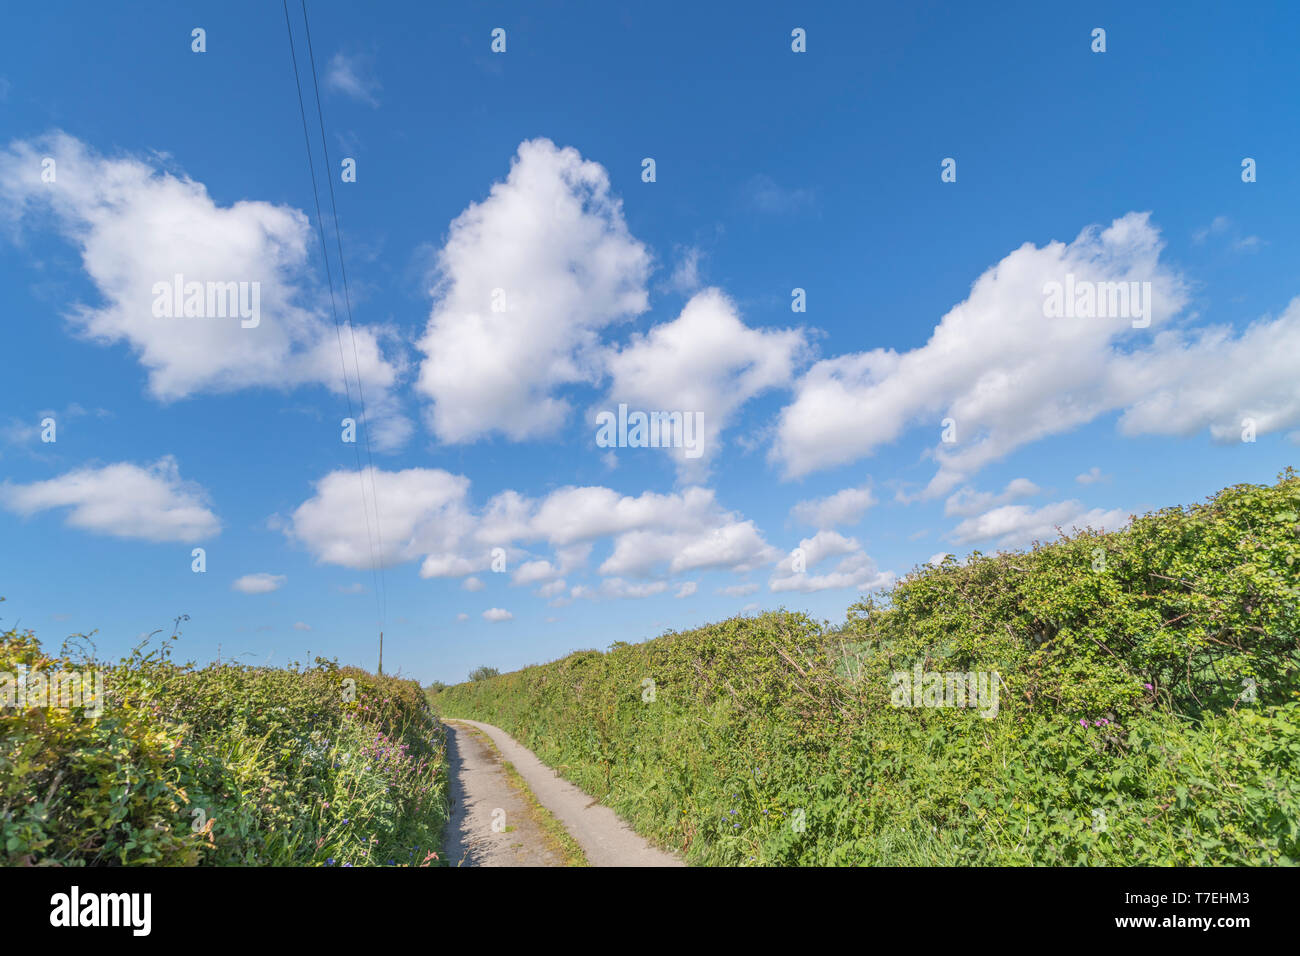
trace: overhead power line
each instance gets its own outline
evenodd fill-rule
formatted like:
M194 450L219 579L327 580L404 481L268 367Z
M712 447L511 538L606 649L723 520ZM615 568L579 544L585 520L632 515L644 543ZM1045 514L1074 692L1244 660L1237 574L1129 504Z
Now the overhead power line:
M365 470L362 466L359 447L354 443L370 561L381 631L386 620L386 584L382 562L376 559L375 544L377 538L381 557L383 548L380 527L377 488L366 413L359 360L356 344L338 218L330 169L323 116L304 0L302 7L325 162L325 177L328 182L340 269L344 288L347 317L357 381L363 438L365 442L371 482L370 503L366 500ZM282 0L308 161L320 243L330 295L331 312L335 326L349 419L354 418L351 391L342 339L342 330L338 312L313 156L291 23L286 0ZM374 511L374 533L371 529L371 507Z
M337 250L344 293L348 327L356 373L363 434L371 477L372 491L371 502L375 512L375 531L378 548L381 559L383 555L383 543L375 478L376 472L372 455L359 360L355 338L349 289L333 183L332 167L329 158L323 113L305 0L301 0L313 85L317 107L325 170L336 237ZM382 592L383 607L380 620L386 620L386 587ZM382 577L382 563L380 571Z

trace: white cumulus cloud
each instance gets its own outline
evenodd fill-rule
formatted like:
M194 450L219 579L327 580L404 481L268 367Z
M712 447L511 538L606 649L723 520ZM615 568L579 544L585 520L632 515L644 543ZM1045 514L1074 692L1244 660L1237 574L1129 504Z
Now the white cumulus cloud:
M797 549L781 559L774 574L769 581L769 587L773 592L794 591L809 593L826 590L852 588L861 591L869 591L891 586L895 577L892 572L882 572L862 548L857 539L846 537L834 531L821 530L811 538L802 539ZM839 557L832 570L813 573L813 569L821 565L828 559Z
M319 561L358 569L368 568L372 549L384 566L420 560L422 578L463 577L479 573L490 566L492 548L500 547L512 556L525 556L538 541L553 548L552 558L533 558L517 566L511 580L518 585L543 583L582 567L597 540L612 541L610 553L597 569L602 576L617 578L669 577L704 569L727 569L741 572L773 562L778 555L753 522L721 506L710 488L688 487L677 493L624 495L602 486L562 487L537 500L510 490L500 492L477 510L469 499L469 479L437 469L412 468L397 472L365 469L367 488L373 478L382 534L367 529L357 472L335 470L315 483L315 493L280 524L288 537L306 547Z
M1147 384L1124 379L1120 372L1126 352L1166 326L1187 300L1181 279L1158 261L1162 243L1146 214L1130 213L1105 228L1088 227L1071 243L1053 242L1041 248L1025 243L977 279L968 298L947 312L925 345L902 352L886 349L843 355L817 362L797 384L795 399L781 413L773 456L791 477L865 457L918 424L934 429L939 470L930 493L944 493L984 465L1029 442L1069 430L1141 397ZM1069 273L1079 281L1151 281L1152 311L1149 330L1132 329L1131 318L1047 318L1044 305L1046 283L1064 281ZM956 442L939 444L942 418L954 419Z
M842 526L852 526L858 523L869 508L877 502L870 487L862 486L843 489L831 495L821 498L801 501L792 507L790 514L799 523L820 529L826 529Z
M950 537L959 544L991 542L995 547L1005 550L1024 548L1036 541L1047 542L1059 537L1058 528L1067 534L1074 529L1116 530L1128 524L1131 515L1121 510L1086 509L1078 500L1071 499L1034 508L1026 505L1005 505L963 520L952 531Z
M202 184L169 169L165 158L104 157L70 135L58 131L34 140L13 142L0 153L0 211L13 221L52 226L80 251L83 268L98 290L103 303L73 305L65 315L73 331L90 342L126 345L147 371L149 393L164 403L203 393L225 392L252 387L286 389L313 383L343 393L342 360L353 383L360 368L375 446L391 450L411 431L392 394L399 369L383 357L375 331L355 327L356 361L350 343L341 361L336 332L308 272L308 256L315 240L307 216L294 208L252 199L219 206ZM184 283L248 283L249 305L256 286L260 315L255 327L244 327L240 317L158 317L154 312L156 283L171 284L179 274ZM55 159L56 181L41 182L43 157Z
M702 413L703 433L699 458L688 458L683 448L670 449L680 469L696 475L721 447L721 434L744 403L766 390L789 385L796 363L808 348L804 331L796 329L761 330L748 327L741 321L734 303L719 289L709 288L692 297L677 319L653 327L644 335L634 335L629 345L607 352L607 366L612 380L603 410L611 410L625 402L630 410Z
M220 522L208 505L208 495L202 487L182 479L175 458L167 456L146 467L124 462L96 468L81 468L52 479L26 484L0 484L0 502L6 509L26 517L49 509L69 509L66 520L68 526L115 537L160 542L193 542L211 537L220 532Z
M611 323L637 315L648 307L646 284L651 262L649 251L629 233L603 167L543 138L521 143L506 180L493 185L487 198L471 205L454 220L438 257L434 308L419 346L424 355L416 388L433 403L428 414L435 434L445 442L466 442L494 432L519 440L551 434L566 420L571 406L554 392L562 386L599 379L599 331Z
M948 497L945 502L945 514L950 516L957 515L967 516L1024 498L1036 496L1041 493L1041 489L1031 481L1025 478L1016 478L1009 482L1001 493L980 492L968 487L963 487Z

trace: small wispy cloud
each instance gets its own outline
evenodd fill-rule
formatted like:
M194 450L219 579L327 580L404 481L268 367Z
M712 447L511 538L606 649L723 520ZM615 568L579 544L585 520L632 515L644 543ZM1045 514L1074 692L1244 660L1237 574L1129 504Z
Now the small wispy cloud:
M232 588L242 593L252 595L270 593L280 589L287 579L285 575L278 575L262 572L242 576L232 583Z
M1092 466L1088 472L1082 473L1076 476L1075 481L1080 484L1085 485L1093 484L1110 480L1110 475L1104 474L1098 466Z
M744 187L744 197L748 205L760 212L770 214L791 214L804 211L813 207L816 202L816 193L811 189L782 187L767 174L757 174L747 181Z
M90 415L104 420L113 417L111 412L101 408L88 409L73 401L61 411L54 409L40 409L33 418L25 419L11 417L7 424L0 424L0 443L15 445L29 445L39 441L45 428L45 422L52 419L53 433L56 437L66 423Z
M350 98L376 108L380 105L377 96L382 87L370 70L369 57L362 55L349 56L339 51L332 57L326 71L325 83L327 90L341 93Z
M1259 236L1243 234L1227 216L1216 216L1209 225L1196 229L1192 235L1193 244L1204 245L1211 237L1225 242L1231 251L1244 253L1255 252L1265 244Z
M737 597L746 596L756 592L761 588L759 584L750 582L724 587L719 589L718 593L728 596Z
M703 254L698 247L688 247L680 250L680 256L669 281L669 288L684 295L691 294L698 290L703 284L700 272L700 265Z
M15 445L26 445L37 441L41 430L36 422L23 420L18 418L11 418L7 424L0 425L0 443Z

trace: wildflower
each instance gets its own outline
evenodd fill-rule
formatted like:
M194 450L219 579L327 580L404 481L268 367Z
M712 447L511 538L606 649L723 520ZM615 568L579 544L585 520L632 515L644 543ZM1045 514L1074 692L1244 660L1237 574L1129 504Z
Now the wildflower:
M1079 722L1081 726L1086 727L1088 726L1088 722L1085 718L1081 718Z
M1144 688L1149 691L1153 689L1153 685L1150 683L1144 683Z

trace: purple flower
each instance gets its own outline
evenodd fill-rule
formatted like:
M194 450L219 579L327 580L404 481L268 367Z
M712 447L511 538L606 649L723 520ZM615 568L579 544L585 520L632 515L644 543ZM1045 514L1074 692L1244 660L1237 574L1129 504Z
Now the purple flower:
M1144 688L1148 690L1153 690L1153 685L1150 683L1144 683Z
M1085 719L1080 719L1080 725L1084 727L1088 727L1088 721Z

